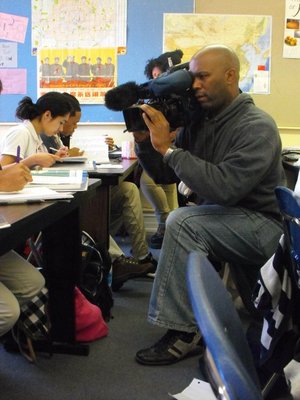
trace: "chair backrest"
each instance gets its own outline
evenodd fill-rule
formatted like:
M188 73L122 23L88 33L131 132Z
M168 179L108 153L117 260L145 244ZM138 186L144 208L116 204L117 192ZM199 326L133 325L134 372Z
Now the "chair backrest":
M219 275L206 257L197 252L193 252L189 255L187 273L187 281L190 298L196 320L206 345L205 365L211 385L217 397L221 399L240 400L244 399L251 400L259 400L263 398L261 392L260 387L253 360L244 332L242 324L230 296L225 287Z
M288 188L281 186L275 187L275 192L281 214L283 217L285 227L286 243L289 247L292 262L293 272L296 284L300 289L300 202L294 192Z

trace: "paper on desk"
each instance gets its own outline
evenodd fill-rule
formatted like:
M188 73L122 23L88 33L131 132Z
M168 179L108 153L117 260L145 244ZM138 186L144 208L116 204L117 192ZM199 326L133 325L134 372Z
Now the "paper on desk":
M174 395L170 394L171 397L178 400L216 400L216 397L213 392L211 388L209 383L197 379L193 379L189 386L180 393Z
M85 152L85 156L90 160L94 160L98 163L110 163L109 156L108 146L104 143L99 142L97 145L93 145L88 147L84 147Z
M53 190L49 188L40 186L41 187L27 187L17 192L0 192L0 204L11 204L31 202L38 201L49 200L70 199L74 198L72 194L59 192Z
M97 170L100 169L122 169L123 167L122 165L118 164L97 164L99 163L96 164Z

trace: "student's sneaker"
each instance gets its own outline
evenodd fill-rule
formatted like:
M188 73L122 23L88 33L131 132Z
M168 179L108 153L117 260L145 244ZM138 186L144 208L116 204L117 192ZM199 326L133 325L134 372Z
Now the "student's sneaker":
M150 241L149 246L154 249L161 249L163 241L165 230L165 229L159 226L155 234L150 237Z
M135 358L138 363L146 365L167 365L175 363L188 356L197 355L203 351L202 339L199 332L195 332L191 333L173 330L168 330L166 334L155 344L149 348L138 351Z
M112 266L112 290L117 291L127 280L136 278L141 277L147 276L148 273L153 271L153 266L152 262L146 262L142 263L138 260L132 257L126 257L124 254L113 261Z
M150 242L149 246L153 249L161 249L164 236L165 235L157 232L155 234L150 237Z
M152 268L150 272L148 273L147 274L148 277L153 278L155 277L155 275L157 267L158 262L154 259L152 253L150 252L147 256L147 257L138 261L142 264L146 264L150 263L152 264Z

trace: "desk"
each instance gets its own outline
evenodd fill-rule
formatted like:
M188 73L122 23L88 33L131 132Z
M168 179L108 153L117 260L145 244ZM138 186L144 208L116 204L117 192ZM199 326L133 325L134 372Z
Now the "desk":
M0 206L0 212L12 226L0 230L0 255L5 253L41 230L42 232L43 255L45 263L45 274L49 295L49 306L52 338L54 342L64 343L74 345L72 351L66 351L74 353L87 349L75 344L74 288L80 279L81 265L81 234L80 209L97 194L97 191L101 184L101 180L91 179L88 190L74 194L74 199L67 201L61 201L27 204Z
M110 187L118 184L130 176L133 172L137 165L137 159L132 160L123 160L120 162L111 161L117 165L122 165L122 168L110 169L112 168L101 168L94 170L90 163L58 164L60 163L55 164L55 168L74 169L82 169L87 170L90 178L94 178L101 179L102 185L97 190L97 194L86 202L84 207L81 208L81 213L82 229L87 231L97 242L104 244L108 249L109 243L109 225L110 203Z
M298 177L299 167L294 165L294 162L285 160L283 158L283 161L282 161L286 177L287 185L287 187L291 189L292 190L294 190L296 182Z

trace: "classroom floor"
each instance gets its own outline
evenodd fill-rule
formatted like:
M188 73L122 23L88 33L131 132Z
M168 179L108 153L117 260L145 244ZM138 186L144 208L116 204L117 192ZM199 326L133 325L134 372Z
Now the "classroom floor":
M296 362L297 361L293 361L286 367L285 371L287 378L290 379L292 386L292 393L294 397L294 400L300 400L300 363ZM151 210L147 209L144 213L145 227L148 237L156 231L156 223L155 218ZM130 247L128 239L119 237L118 240L120 247L122 247L124 252L129 254L128 251L130 251ZM158 259L160 250L154 250L150 249L156 259ZM241 313L241 318L243 318L243 313ZM244 314L246 319L248 317ZM240 303L241 307L241 301Z
M169 394L181 393L191 382L194 378L201 379L198 364L198 357L191 357L173 365L160 367L151 367L138 365L134 359L136 351L153 344L165 333L164 329L150 325L146 320L148 306L153 280L148 278L141 278L126 282L122 288L114 294L115 302L113 310L113 318L109 323L109 332L108 336L90 344L90 353L88 357L65 354L55 354L50 358L44 354L38 354L38 359L35 365L30 364L24 357L14 353L7 353L0 345L0 379L1 391L0 398L4 400L118 400L167 400L171 398ZM286 374L292 382L292 388L295 400L300 400L300 363L292 362L286 369ZM157 226L151 215L146 215L145 219L148 236L155 232ZM127 237L118 237L118 242L126 254L130 254L130 245ZM152 250L155 258L159 257L159 250Z

